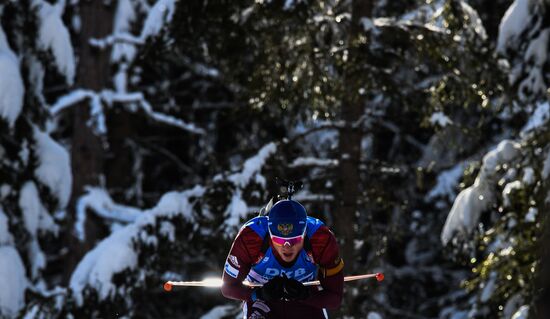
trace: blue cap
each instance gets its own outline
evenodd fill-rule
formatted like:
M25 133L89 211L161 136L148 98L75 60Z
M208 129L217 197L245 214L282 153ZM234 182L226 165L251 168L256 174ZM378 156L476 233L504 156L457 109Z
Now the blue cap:
M283 200L276 203L270 210L268 216L268 226L271 233L274 236L287 238L299 236L303 234L305 230L307 222L307 214L305 209L299 202L292 200Z

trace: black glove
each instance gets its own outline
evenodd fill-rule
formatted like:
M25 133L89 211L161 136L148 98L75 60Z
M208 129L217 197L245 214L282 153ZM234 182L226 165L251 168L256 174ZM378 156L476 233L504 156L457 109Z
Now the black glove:
M256 290L256 298L266 301L281 300L284 295L284 290L283 292L285 282L285 278L281 277L275 277Z
M270 310L269 306L262 301L260 300L256 300L252 305L250 311L249 309L249 314L246 319L264 319L268 318Z
M305 286L300 282L296 280L291 278L286 278L284 286L284 298L287 300L303 300L307 299L310 295L310 291L309 287Z

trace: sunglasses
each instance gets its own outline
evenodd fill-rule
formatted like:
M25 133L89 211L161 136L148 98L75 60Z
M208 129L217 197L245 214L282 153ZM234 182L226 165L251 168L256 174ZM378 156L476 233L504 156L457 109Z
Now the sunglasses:
M274 245L279 246L289 246L291 247L300 243L304 240L305 235L306 231L306 227L304 227L304 231L301 235L293 237L288 238L275 236L272 234L270 229L268 228L270 235L272 241Z

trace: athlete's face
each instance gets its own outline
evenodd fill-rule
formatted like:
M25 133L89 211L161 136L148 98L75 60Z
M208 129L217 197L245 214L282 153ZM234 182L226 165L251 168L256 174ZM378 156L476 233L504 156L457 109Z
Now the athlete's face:
M273 244L273 246L276 251L283 261L288 262L290 262L294 261L303 247L303 239L302 241L293 245L281 245Z

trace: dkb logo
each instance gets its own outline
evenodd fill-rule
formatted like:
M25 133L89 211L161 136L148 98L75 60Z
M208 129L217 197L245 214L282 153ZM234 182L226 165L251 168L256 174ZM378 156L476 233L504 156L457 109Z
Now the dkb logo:
M305 268L299 268L293 271L288 271L282 270L275 268L267 268L265 274L270 277L274 277L279 276L284 274L285 275L289 278L294 278L299 277L305 274L306 274L306 272Z

